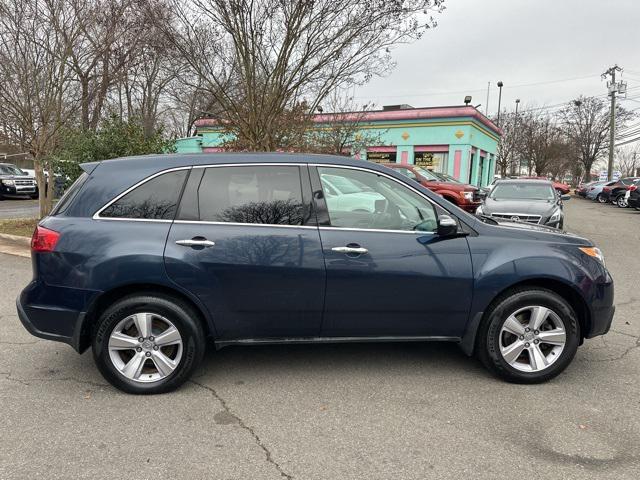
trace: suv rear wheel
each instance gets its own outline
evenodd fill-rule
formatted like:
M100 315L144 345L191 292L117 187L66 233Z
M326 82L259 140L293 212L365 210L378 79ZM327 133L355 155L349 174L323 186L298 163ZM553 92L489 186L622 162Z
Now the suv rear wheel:
M189 378L202 359L205 348L205 336L197 314L190 306L175 298L156 294L144 294L126 297L118 301L103 312L95 326L92 342L94 359L98 368L107 381L117 388L129 393L142 394L164 393L177 388Z
M577 350L580 338L579 326L575 313L572 308L564 299L553 292L542 288L515 289L505 295L495 303L486 316L478 336L477 353L483 364L491 371L507 381L518 383L538 383L546 381L561 373L571 362Z

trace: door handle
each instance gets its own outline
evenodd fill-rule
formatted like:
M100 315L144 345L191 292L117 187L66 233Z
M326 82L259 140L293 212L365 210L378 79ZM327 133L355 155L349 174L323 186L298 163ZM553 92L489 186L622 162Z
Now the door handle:
M215 242L209 240L203 239L185 239L183 240L178 240L175 242L177 245L186 246L195 246L210 247L215 246Z
M345 253L364 254L368 253L368 249L361 247L354 247L344 246L342 247L335 247L331 248L331 250L339 253Z

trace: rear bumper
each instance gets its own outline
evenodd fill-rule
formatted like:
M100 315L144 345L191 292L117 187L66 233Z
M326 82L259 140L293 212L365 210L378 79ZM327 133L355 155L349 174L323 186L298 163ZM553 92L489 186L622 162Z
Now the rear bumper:
M636 196L634 197L630 196L627 200L629 206L633 208L636 208L640 207L640 197Z
M27 331L36 337L66 343L80 353L88 347L87 339L83 337L83 329L86 313L75 305L87 305L95 292L46 286L38 282L31 282L16 299L16 306L19 319Z

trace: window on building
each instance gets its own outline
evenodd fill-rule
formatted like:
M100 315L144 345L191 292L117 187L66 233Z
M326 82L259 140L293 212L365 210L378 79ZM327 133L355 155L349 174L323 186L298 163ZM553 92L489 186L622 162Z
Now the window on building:
M369 172L340 168L318 167L318 171L325 195L331 226L346 228L416 231L434 231L437 227L437 218L433 205L424 198L401 184L384 176ZM350 185L348 192L330 193L336 190L334 187L336 178L340 178L342 182Z
M303 223L305 209L303 203L299 166L261 166L249 165L236 167L218 167L206 169L198 191L198 197L200 220L204 221L282 225L299 225Z
M377 163L396 163L397 159L397 152L379 152L371 151L367 153L367 160Z
M122 197L102 211L99 216L109 218L152 219L172 220L175 215L180 193L189 170L180 170L163 174L153 178L139 186Z

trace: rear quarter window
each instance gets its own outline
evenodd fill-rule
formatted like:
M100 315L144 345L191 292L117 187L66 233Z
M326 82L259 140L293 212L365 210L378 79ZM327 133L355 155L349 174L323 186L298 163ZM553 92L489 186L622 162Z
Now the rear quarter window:
M57 215L65 212L71 204L73 200L81 189L88 177L88 173L83 172L69 188L58 202L56 206L51 213L51 215Z

